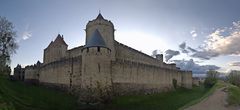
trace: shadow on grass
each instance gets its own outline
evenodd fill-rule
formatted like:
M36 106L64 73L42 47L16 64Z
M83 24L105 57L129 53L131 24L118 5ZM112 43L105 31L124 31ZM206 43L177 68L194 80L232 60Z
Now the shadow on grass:
M77 98L63 92L58 91L54 90L49 90L49 89L37 86L27 85L22 82L14 81L10 81L5 77L0 76L0 101L0 109L9 108L8 110L15 110L13 109L20 110L75 110L78 108L77 105ZM5 104L5 106L2 106L1 104Z

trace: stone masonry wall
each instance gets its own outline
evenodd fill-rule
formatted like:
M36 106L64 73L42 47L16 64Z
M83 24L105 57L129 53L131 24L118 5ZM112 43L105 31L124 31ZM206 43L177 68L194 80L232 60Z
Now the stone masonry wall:
M183 71L182 74L182 82L183 80L182 86L186 88L192 88L192 72L190 71Z
M39 82L42 84L50 85L55 86L57 86L64 89L72 90L73 85L74 86L78 86L80 84L81 66L81 56L77 56L79 57L75 57L62 60L53 62L50 63L42 66L40 70Z
M68 58L77 57L82 55L82 52L83 46L78 46L80 47L76 47L69 50L67 50Z
M173 82L172 84L173 79L177 79L177 85L180 86L184 83L185 83L182 79L182 75L186 73L185 72L177 70L169 69L151 65L139 63L126 60L116 59L116 62L112 62L112 77L114 92L117 94L125 94L130 92L134 93L138 92L149 93L162 91L166 91L173 88ZM190 84L187 85L190 87L191 83L189 82L185 82ZM184 77L184 81L185 79L190 77Z
M34 83L38 83L39 75L39 68L35 67L26 67L25 70L25 75L24 80L25 82Z
M120 43L116 41L115 42L116 54L116 58L121 59L123 59L136 62L147 64L158 66L162 66L163 65L163 61L162 63L161 61L154 58L146 54L132 48Z

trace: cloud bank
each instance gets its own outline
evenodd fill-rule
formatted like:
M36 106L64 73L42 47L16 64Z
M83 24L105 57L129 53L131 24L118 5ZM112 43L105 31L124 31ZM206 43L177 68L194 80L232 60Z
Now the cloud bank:
M196 63L195 63L193 59L188 60L184 60L185 59L181 60L173 60L173 62L175 62L177 67L178 67L182 70L186 70L194 72L192 73L195 74L207 74L205 73L209 70L216 70L220 69L220 67L213 65L200 65Z
M193 48L185 45L187 44L184 41L183 43L179 45L179 47L182 53L186 53L190 55L191 57L198 58L202 60L208 60L214 57L216 57L222 55L240 55L240 42L239 44L240 38L240 21L236 22L233 22L233 24L231 27L227 28L226 27L222 29L220 28L215 30L215 31L208 35L207 39L204 41L203 45L200 46L196 49Z
M240 67L240 61L235 61L237 62L231 62L227 65L232 66L236 66Z

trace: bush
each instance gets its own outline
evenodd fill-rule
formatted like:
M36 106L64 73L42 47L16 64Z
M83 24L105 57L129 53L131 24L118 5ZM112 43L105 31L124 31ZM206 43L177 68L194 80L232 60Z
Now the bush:
M204 87L206 88L210 88L218 81L216 80L218 79L209 77L205 79L204 83Z
M174 89L178 88L177 87L177 81L178 80L174 79L172 81Z

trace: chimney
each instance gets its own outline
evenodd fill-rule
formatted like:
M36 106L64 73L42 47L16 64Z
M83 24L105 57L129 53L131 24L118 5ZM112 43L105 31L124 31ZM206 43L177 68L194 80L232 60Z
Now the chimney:
M156 57L156 59L162 62L163 62L163 54L157 54Z

